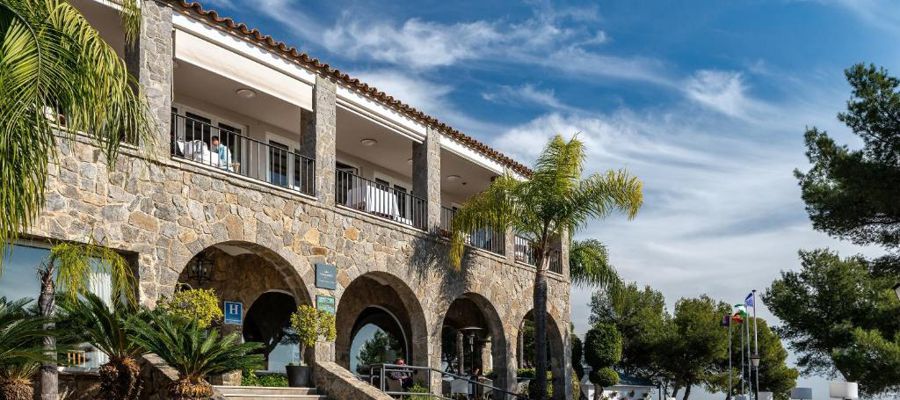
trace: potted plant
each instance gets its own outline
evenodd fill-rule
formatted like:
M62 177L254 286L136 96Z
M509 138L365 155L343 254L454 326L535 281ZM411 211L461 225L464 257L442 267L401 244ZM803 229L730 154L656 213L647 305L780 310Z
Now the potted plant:
M262 367L263 359L261 355L255 354L262 346L257 343L240 343L240 337L236 332L222 337L216 329L202 329L195 320L186 321L182 318L162 311L149 313L148 319L138 318L129 319L128 324L134 341L146 351L156 354L178 373L178 379L167 389L170 400L207 400L213 396L213 389L205 377L232 371Z
M328 341L334 341L336 334L335 319L333 315L308 305L301 305L291 316L291 326L298 341L300 353L300 364L296 365L292 363L286 366L286 371L290 387L307 387L310 383L310 367L303 364L303 358L306 348L312 347L320 337Z

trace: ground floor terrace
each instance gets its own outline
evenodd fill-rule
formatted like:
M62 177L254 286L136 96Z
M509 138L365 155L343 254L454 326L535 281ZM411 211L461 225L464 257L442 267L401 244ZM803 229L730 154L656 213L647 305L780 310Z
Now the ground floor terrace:
M301 359L317 368L333 365L365 381L372 364L403 358L412 365L467 375L477 371L492 378L492 385L515 391L517 367L528 365L524 334L532 307L533 268L515 260L514 254L502 255L470 247L459 270L450 267L445 238L361 212L326 204L311 196L166 158L149 161L127 149L113 169L105 165L99 150L80 140L63 148L61 157L51 170L45 211L26 235L32 245L61 240L98 243L122 252L135 262L141 302L150 306L182 285L214 289L222 302L240 303L240 324L226 325L224 329L241 332L245 340L268 343L267 369L275 371ZM569 298L568 267L564 261L561 274L551 274L548 305L554 398L571 398L569 358ZM291 311L303 303L334 310L338 334L334 343L320 343L305 354L279 340ZM437 393L445 386L436 373L421 379Z

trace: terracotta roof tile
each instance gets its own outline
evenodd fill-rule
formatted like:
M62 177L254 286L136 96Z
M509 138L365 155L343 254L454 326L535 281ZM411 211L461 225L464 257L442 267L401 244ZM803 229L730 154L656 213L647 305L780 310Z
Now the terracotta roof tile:
M532 172L529 168L483 143L467 135L439 120L359 80L291 46L242 23L238 23L227 17L222 17L214 10L205 10L200 3L181 0L165 0L176 6L176 11L202 19L214 25L240 35L284 57L289 58L308 69L325 76L331 77L381 103L414 119L441 131L472 149L495 160L514 171L526 176L530 176Z

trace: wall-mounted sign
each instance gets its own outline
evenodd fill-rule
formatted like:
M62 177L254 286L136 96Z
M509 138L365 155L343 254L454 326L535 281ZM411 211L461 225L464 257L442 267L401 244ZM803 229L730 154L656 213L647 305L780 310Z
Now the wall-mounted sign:
M243 304L241 302L223 301L224 309L224 324L231 325L242 325L243 308Z
M316 271L315 286L319 288L332 290L336 290L336 268L334 265L317 263L315 265Z
M333 315L335 314L335 298L332 296L326 296L316 295L316 308L327 312Z

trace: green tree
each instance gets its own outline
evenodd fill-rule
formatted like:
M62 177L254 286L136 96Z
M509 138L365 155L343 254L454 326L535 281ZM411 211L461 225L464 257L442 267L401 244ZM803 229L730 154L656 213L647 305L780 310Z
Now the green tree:
M369 365L388 363L393 363L396 358L403 352L403 348L398 340L392 336L379 329L375 331L372 337L364 342L357 357L357 372L361 374L367 374Z
M578 336L573 333L570 338L571 344L571 360L576 379L580 381L584 374L583 359L583 342Z
M866 393L877 393L898 389L900 380L888 381L886 371L900 371L900 364L890 364L894 350L885 336L890 338L900 331L900 305L890 287L897 281L873 273L874 264L859 256L842 258L835 252L824 250L800 251L801 271L783 271L780 278L774 281L762 297L768 307L784 324L777 329L798 355L798 365L805 374L828 374L838 371L848 380L858 381ZM873 351L860 358L862 350ZM875 361L889 363L880 367Z
M622 360L617 364L622 371L630 375L649 379L659 382L665 380L666 374L661 365L662 346L667 330L667 323L670 318L665 308L665 299L662 293L647 286L640 288L634 283L621 286L616 292L604 291L597 291L592 295L590 320L592 324L602 323L614 325L623 335L623 349Z
M617 209L631 217L635 216L643 201L641 182L624 171L611 171L582 178L585 154L582 142L574 138L567 142L557 135L547 145L538 158L532 175L522 182L508 175L496 178L487 190L469 199L453 219L451 243L451 262L457 269L462 265L466 234L486 226L500 232L510 228L530 241L536 253L536 264L533 294L535 329L537 389L538 399L543 399L547 366L547 273L550 264L554 240L564 234L571 235L591 218L604 218ZM591 273L584 276L603 276L598 273Z
M145 351L155 353L179 373L179 379L168 388L168 395L174 400L198 400L212 398L214 388L204 379L209 375L258 368L263 365L263 357L255 353L262 346L257 343L242 343L238 332L222 337L216 329L202 329L195 320L186 321L181 318L162 312L150 312L148 319L130 319L129 329L133 338Z
M595 399L600 400L604 388L617 384L619 379L618 373L611 368L621 360L623 344L622 335L614 325L605 323L600 323L595 325L585 334L585 360L592 369L589 374L589 379L595 386Z
M38 271L41 287L38 303L41 317L47 318L46 329L51 332L55 329L52 319L55 315L57 291L61 292L66 301L75 301L81 296L89 293L89 286L92 276L98 273L108 274L111 279L111 298L136 305L136 280L128 263L123 257L111 249L91 244L86 245L67 243L62 243L51 248L49 257L41 266ZM58 372L55 360L45 361L41 369L41 377L40 394L46 398L56 398L58 394ZM49 332L44 339L44 349L49 354L56 354L56 338Z
M800 254L807 276L784 275L773 284L771 297L781 303L775 315L786 322L782 329L792 347L801 354L800 365L806 371L840 372L847 380L858 380L864 393L875 394L900 389L900 379L881 372L900 370L895 354L900 350L895 339L900 333L900 316L883 314L883 308L896 309L896 299L891 299L883 283L896 284L900 278L900 183L900 81L881 68L859 64L846 70L845 75L852 89L846 112L838 114L838 119L863 141L861 148L854 149L839 144L825 132L813 127L805 132L807 155L812 166L808 172L795 171L806 207L815 228L835 237L852 241L857 244L881 246L889 251L889 255L867 262L859 256L841 261L835 254L824 251ZM808 321L810 308L801 301L805 298L836 307L834 315L823 309L821 322ZM864 297L846 298L842 305L827 297L836 292L853 293ZM863 311L876 308L878 315L846 316L850 310ZM796 293L785 292L787 286L805 289ZM807 264L822 262L821 269ZM872 321L878 316L886 317L885 321ZM855 282L862 286L856 288L848 287Z
M197 322L200 327L205 329L210 327L217 323L220 323L224 316L223 312L219 305L219 299L214 289L189 289L179 290L174 293L171 298L164 296L160 298L157 304L159 309L172 315L187 320L193 320Z
M147 106L124 62L70 2L59 0L5 0L0 3L0 114L0 175L4 177L0 199L0 252L33 223L43 205L50 160L57 158L61 139L72 143L77 132L87 134L100 147L109 165L113 165L123 140L132 143L149 141L153 132ZM131 45L139 30L140 14L135 0L121 1L127 42ZM59 117L48 118L48 112L55 112ZM58 124L64 124L65 129L59 129Z
M80 339L89 343L108 356L109 361L99 368L100 386L96 397L101 400L129 400L138 399L142 388L138 358L146 352L128 332L127 327L129 319L145 317L145 313L135 304L120 298L113 300L111 307L94 294L85 293L79 299L62 301L61 307L64 311L62 317L67 324L68 331L77 332Z
M714 387L720 384L723 373L719 367L722 359L727 358L727 346L728 334L720 326L722 315L730 313L731 307L723 302L717 302L705 295L698 298L681 298L676 304L671 327L672 331L665 340L663 348L666 353L663 362L665 369L671 373L675 387L674 398L681 387L685 389L683 400L688 400L693 386L698 385Z
M796 384L796 380L799 375L798 369L789 367L786 362L788 354L782 344L781 337L769 327L768 323L763 318L757 318L757 336L759 343L759 387L761 391L770 391L774 393L776 400L788 400L790 391ZM737 360L741 360L742 353L741 342L741 336L744 331L744 326L736 323L732 328L732 343L731 352L735 378L740 376L740 367ZM726 376L722 376L721 385L714 388L718 391L728 391ZM739 378L733 380L732 396L740 392L740 383ZM721 362L721 369L727 373L727 359ZM753 319L744 322L749 324L750 332L753 332ZM743 356L746 357L746 347L743 347Z

